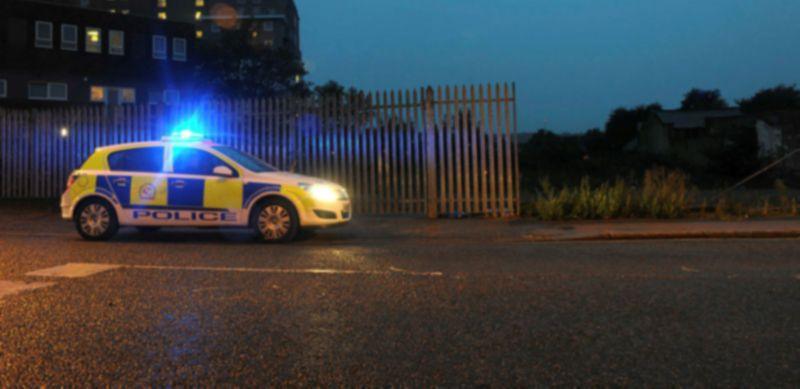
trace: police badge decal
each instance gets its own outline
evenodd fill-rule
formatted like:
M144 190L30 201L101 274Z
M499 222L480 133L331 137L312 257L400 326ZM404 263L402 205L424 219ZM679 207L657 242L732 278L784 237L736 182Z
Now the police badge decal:
M139 190L139 195L140 199L145 200L154 200L156 196L156 189L155 185L149 183L141 186Z

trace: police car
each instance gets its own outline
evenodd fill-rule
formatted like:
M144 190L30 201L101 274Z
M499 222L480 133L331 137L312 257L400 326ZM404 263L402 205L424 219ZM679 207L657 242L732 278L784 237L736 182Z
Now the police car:
M351 203L344 187L320 179L280 171L261 160L230 147L203 140L192 134L183 133L177 136L154 142L132 143L98 148L79 169L71 174L60 204L63 219L74 221L79 234L86 240L107 240L114 236L121 226L132 226L144 231L153 231L163 227L228 227L251 228L261 240L268 242L288 242L296 237L300 229L341 225L351 220Z

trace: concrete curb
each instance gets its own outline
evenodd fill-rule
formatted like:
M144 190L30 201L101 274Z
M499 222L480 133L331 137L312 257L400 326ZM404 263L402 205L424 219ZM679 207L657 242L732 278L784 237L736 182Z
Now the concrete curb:
M639 234L617 233L607 233L595 235L579 237L569 237L562 239L554 239L550 241L591 241L614 240L668 240L691 239L775 239L800 238L800 231L735 231L731 232L698 232L676 233L649 233Z

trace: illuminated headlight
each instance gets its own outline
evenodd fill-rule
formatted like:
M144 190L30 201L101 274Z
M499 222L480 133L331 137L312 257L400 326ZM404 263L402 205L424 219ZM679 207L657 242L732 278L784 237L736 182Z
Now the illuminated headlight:
M336 202L340 197L339 191L331 185L319 184L315 184L306 187L306 190L310 197L317 201L322 202Z

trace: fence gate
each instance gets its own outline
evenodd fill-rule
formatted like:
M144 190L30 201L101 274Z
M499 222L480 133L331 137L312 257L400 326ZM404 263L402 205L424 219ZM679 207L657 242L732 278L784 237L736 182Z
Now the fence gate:
M136 105L114 107L90 106L36 110L0 110L0 198L56 198L64 188L69 173L80 166L96 147L118 143L154 140L186 126L200 127L211 140L238 148L266 160L281 169L330 179L346 186L351 194L356 212L364 214L425 214L431 217L457 217L469 215L512 216L519 214L519 181L515 85L500 84L349 94L318 99L253 99L180 104L176 106Z

